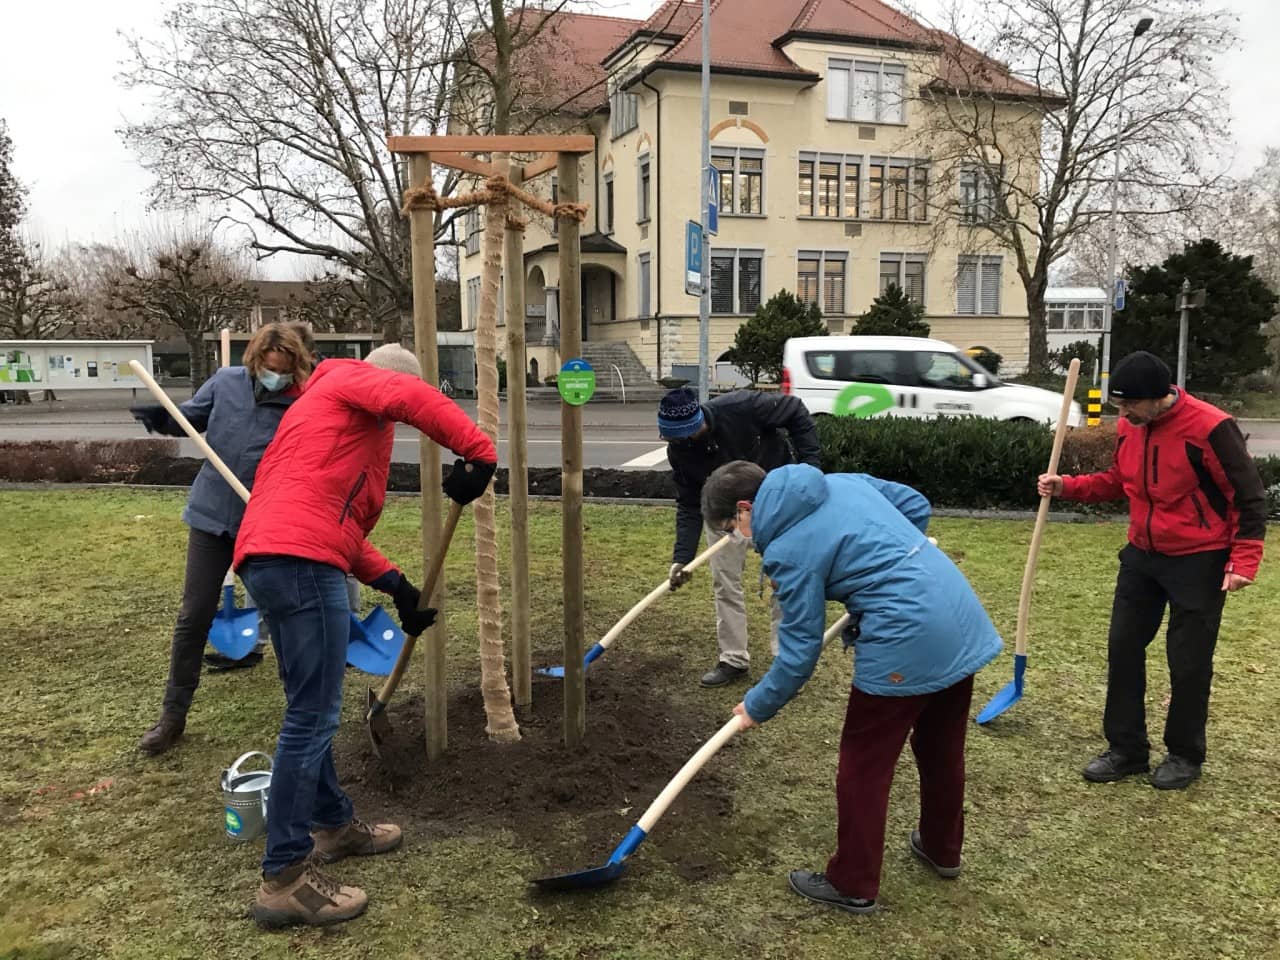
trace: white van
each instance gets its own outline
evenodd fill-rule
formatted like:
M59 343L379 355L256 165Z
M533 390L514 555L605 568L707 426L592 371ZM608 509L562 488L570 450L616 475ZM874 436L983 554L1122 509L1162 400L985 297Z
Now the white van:
M864 417L881 415L915 417L962 415L1040 422L1055 425L1061 408L1061 395L1035 387L1003 383L967 354L946 342L924 338L864 336L824 336L789 339L784 348L782 391L800 398L812 414ZM1080 404L1072 402L1068 425L1074 427L1081 425Z

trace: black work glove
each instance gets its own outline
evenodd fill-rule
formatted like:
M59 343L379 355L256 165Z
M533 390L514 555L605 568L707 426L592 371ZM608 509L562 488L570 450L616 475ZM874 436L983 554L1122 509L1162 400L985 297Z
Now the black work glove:
M148 433L158 433L171 436L183 436L183 431L165 408L157 403L152 405L136 405L129 408L131 415L144 426Z
M458 504L465 505L480 497L486 489L496 470L496 464L476 461L465 461L459 457L455 462L449 476L443 480L442 488L445 495Z
M417 609L420 599L420 591L402 575L392 594L393 601L405 633L415 637L420 635L436 621L437 611L432 608Z
M860 635L860 616L855 618L851 617L849 621L842 630L841 637L844 649L854 646Z

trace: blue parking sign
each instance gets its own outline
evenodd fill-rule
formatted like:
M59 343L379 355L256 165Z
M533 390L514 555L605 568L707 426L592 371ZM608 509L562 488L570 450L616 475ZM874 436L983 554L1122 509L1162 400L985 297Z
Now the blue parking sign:
M685 286L686 293L692 296L702 296L702 273L703 239L702 225L690 219L687 223L686 232L686 254L685 267L686 271Z

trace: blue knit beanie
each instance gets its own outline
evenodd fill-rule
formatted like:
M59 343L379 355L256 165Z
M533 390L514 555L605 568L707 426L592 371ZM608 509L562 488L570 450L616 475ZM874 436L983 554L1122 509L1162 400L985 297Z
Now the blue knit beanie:
M704 415L696 393L688 388L678 388L667 393L660 402L658 414L658 423L660 434L663 438L680 439L691 436L699 431L704 423Z

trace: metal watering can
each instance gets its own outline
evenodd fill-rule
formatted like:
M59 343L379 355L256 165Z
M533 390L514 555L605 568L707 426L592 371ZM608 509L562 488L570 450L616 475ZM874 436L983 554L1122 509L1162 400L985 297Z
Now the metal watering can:
M239 757L230 767L222 772L220 781L224 800L224 822L226 834L233 841L246 843L266 834L267 808L271 779L271 757L258 751L250 751ZM239 767L250 758L257 756L266 760L267 769L241 773Z

